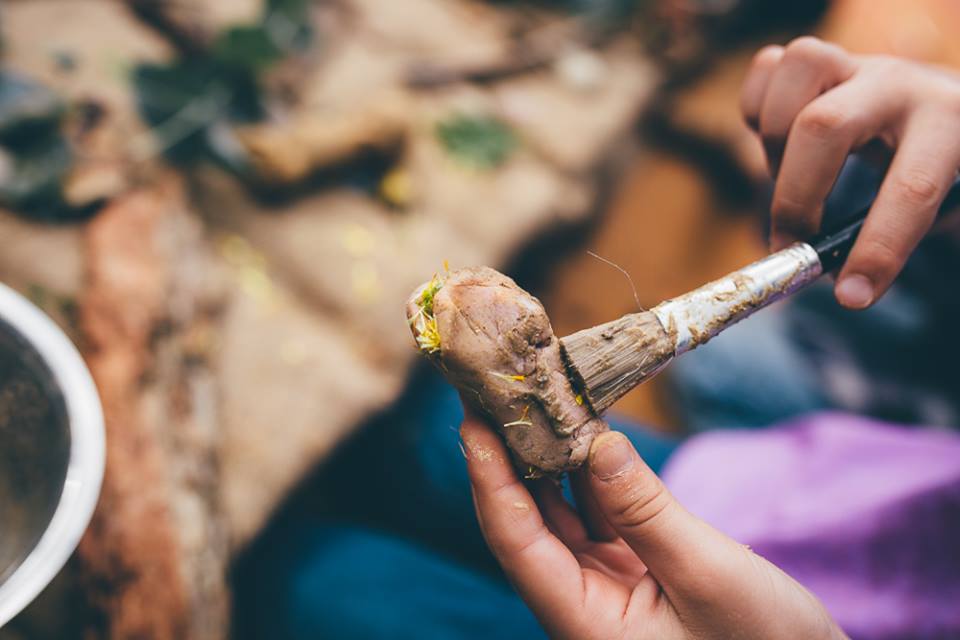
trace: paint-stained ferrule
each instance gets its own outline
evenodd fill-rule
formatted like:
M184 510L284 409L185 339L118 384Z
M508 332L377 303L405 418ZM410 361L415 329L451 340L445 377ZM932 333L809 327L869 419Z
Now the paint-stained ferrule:
M807 243L796 243L791 246L682 296L664 302L652 309L665 330L675 341L675 356L688 351L706 342L726 328L757 310L785 297L816 280L822 274L822 267L815 250Z

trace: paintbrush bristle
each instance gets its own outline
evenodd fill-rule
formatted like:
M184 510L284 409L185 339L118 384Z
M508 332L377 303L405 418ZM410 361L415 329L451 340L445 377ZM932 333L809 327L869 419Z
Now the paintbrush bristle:
M577 332L560 340L567 367L571 376L593 408L598 414L602 413L627 392L656 373L673 358L675 341L664 329L654 313L648 311L628 315L613 321Z

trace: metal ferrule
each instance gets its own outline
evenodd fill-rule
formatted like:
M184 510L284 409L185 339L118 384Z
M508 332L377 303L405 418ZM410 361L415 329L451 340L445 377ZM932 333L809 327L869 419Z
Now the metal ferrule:
M731 325L755 311L787 296L817 279L822 274L822 266L815 250L807 243L796 243L791 246L691 292L664 302L652 309L666 331L675 341L675 356L686 352L707 341Z

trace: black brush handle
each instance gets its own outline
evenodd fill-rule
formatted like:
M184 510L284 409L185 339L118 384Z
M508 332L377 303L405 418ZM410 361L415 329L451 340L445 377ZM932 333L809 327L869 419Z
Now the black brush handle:
M838 230L819 235L808 242L818 254L824 273L832 271L842 266L859 234L872 203L856 215L843 227ZM938 217L960 206L960 180L957 180L949 190L938 212Z

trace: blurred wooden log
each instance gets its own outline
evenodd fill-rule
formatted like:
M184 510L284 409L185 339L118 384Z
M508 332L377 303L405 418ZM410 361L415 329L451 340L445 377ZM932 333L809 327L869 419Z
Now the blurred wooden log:
M410 103L399 94L392 94L343 111L306 110L286 123L254 125L237 129L238 138L248 154L251 168L255 177L268 185L279 186L296 184L323 170L342 164L365 153L396 154L403 145L411 122Z
M212 381L204 366L205 351L196 347L196 334L209 324L214 302L199 229L187 213L178 181L168 178L153 187L127 194L104 209L85 231L87 284L78 303L85 356L103 400L107 431L107 467L100 504L79 550L87 598L104 616L108 638L222 638L226 630L226 541L215 496L217 475L215 399Z

